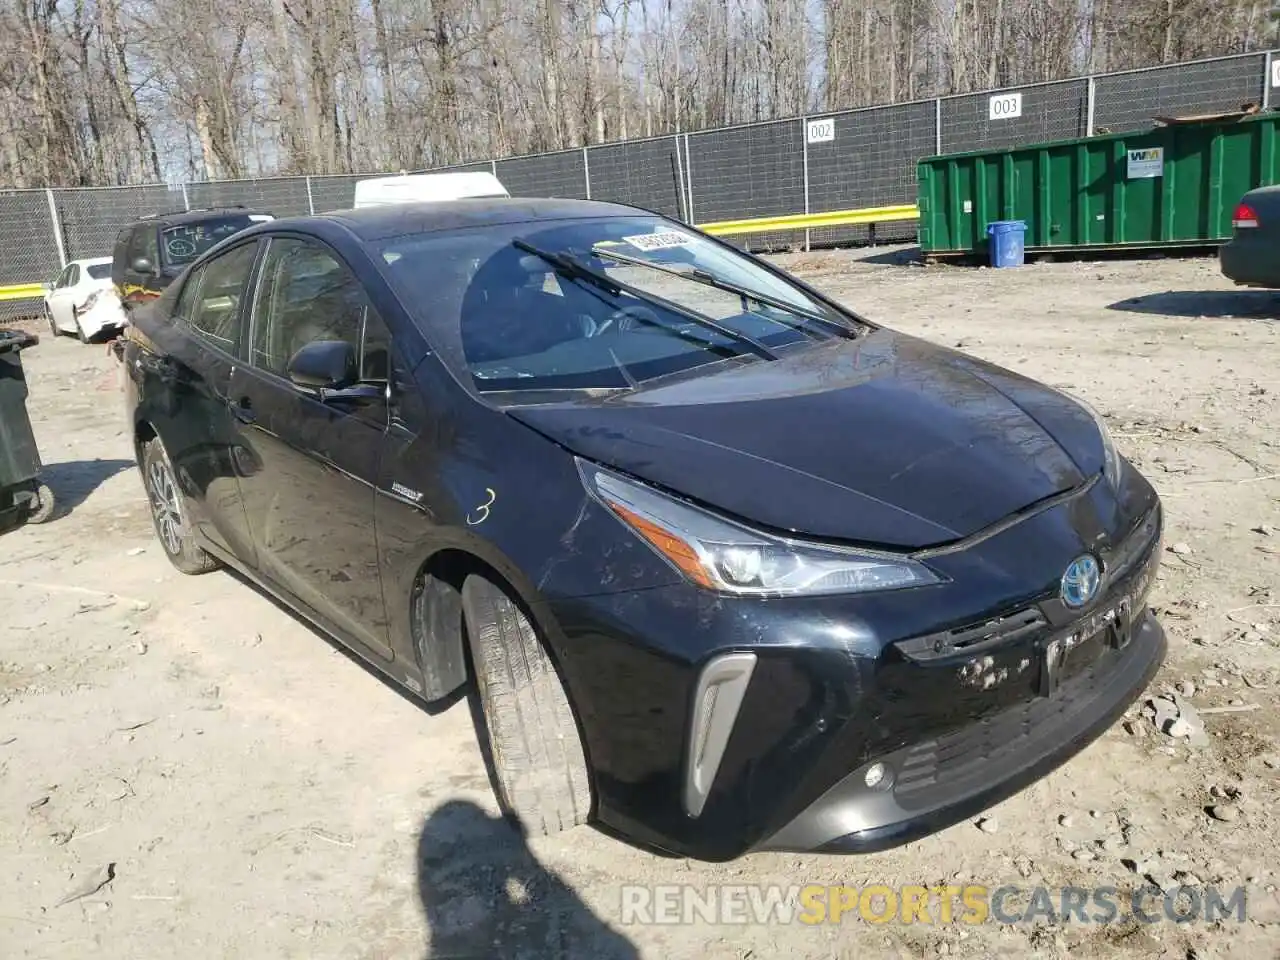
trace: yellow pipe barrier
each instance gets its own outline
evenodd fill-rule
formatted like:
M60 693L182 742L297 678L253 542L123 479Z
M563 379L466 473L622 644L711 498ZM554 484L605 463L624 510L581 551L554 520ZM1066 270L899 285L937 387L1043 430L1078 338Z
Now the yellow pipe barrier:
M892 206L757 218L698 224L699 229L711 235L734 235L830 227L911 220L918 219L919 211L916 205Z
M898 205L875 208L866 208L714 222L697 225L700 230L713 235L736 235L900 221L919 219L919 211L917 205ZM41 282L0 287L0 302L42 298L47 290Z
M43 283L31 283L6 286L0 287L0 302L14 301L30 299L40 299L45 295L46 287Z

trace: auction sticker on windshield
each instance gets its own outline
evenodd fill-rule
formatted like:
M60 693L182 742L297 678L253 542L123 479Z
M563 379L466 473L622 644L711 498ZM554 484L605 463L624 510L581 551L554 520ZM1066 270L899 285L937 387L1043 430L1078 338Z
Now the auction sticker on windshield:
M628 236L623 238L626 242L640 250L645 251L661 250L689 245L693 238L688 235L673 231L668 231L642 235Z

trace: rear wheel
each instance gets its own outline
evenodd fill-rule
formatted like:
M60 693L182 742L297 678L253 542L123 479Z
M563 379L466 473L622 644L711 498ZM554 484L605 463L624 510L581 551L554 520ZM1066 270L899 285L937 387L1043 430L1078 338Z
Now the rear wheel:
M86 344L90 341L86 335L78 318L76 318L75 320L76 332L79 340L82 344Z
M140 462L144 485L148 495L154 527L158 538L172 564L183 573L193 575L209 572L221 566L220 562L200 547L195 538L173 470L162 444L157 437L143 444Z
M503 812L517 817L530 834L552 834L586 822L590 814L591 792L584 751L567 693L530 619L502 588L483 575L473 574L466 579L462 592L463 613L475 671L480 705L487 733L495 789Z

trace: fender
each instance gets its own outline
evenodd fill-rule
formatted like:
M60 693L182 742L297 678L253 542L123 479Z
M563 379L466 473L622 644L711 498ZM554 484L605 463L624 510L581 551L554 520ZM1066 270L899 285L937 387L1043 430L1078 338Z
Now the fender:
M618 520L587 494L572 456L550 440L511 417L469 398L451 401L443 391L433 391L418 378L423 402L411 402L416 409L389 430L380 472L375 518L391 645L397 658L416 659L422 670L426 695L443 698L467 680L460 625L460 598L454 597L467 571L483 567L500 577L540 628L555 660L559 628L546 621L549 599L642 589L680 581L678 574L653 559L651 549L635 537L618 537ZM537 490L522 488L518 481L524 475L541 477ZM602 572L599 544L608 544ZM547 552L547 543L560 544L561 550ZM471 438L485 436L483 448Z

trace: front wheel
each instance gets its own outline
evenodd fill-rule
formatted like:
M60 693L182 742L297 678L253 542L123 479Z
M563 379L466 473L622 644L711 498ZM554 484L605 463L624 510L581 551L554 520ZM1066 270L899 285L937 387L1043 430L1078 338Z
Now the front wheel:
M49 327L51 336L56 338L62 334L56 323L51 309L46 304L44 311L46 320Z
M530 618L502 588L480 574L467 577L462 590L463 613L475 671L478 694L487 734L495 791L504 813L516 817L530 834L553 834L588 821L592 798L584 750L567 693Z
M140 463L156 534L170 561L179 571L191 575L206 573L218 568L222 564L198 545L188 518L184 502L167 455L158 437L143 444Z

